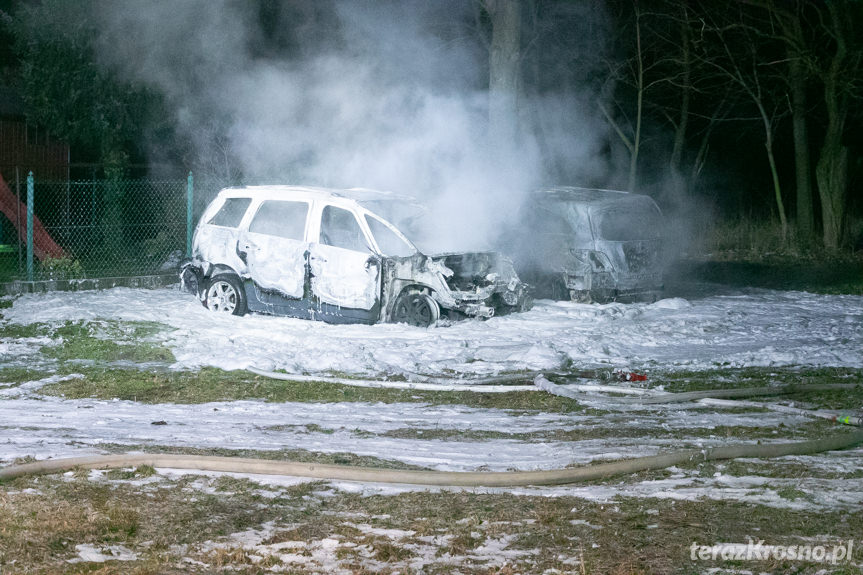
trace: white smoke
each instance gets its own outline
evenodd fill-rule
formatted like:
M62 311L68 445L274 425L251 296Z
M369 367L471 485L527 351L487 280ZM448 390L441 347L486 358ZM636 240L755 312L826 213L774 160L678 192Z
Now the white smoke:
M274 56L265 49L256 3L227 0L105 0L95 3L92 15L101 30L99 57L105 65L162 93L174 111L176 125L194 144L199 159L228 170L233 160L250 180L338 187L369 187L417 196L432 207L427 245L438 250L488 247L504 223L513 217L525 194L543 182L543 162L533 137L492 152L487 142L487 52L475 32L462 24L473 21L471 1L313 2L288 14L298 19L276 23L292 33L297 45ZM571 165L584 165L583 173L594 176L597 150L594 128L571 103L546 97L545 114L548 140ZM547 118L550 110L561 118Z

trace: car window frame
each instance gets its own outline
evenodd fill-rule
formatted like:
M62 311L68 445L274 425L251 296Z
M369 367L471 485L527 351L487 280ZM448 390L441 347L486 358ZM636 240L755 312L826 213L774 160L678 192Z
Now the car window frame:
M248 233L264 235L289 241L307 242L314 206L312 201L305 199L273 198L261 198L253 202L254 208L247 211L248 221L243 227ZM251 226L263 205L268 202L280 202L303 203L307 205L306 215L302 234L299 239L261 232L251 230Z
M307 231L309 242L322 246L356 252L360 251L322 243L321 238L323 213L327 206L331 206L346 211L351 214L359 227L365 241L366 246L365 253L374 254L379 254L379 250L376 249L376 244L363 220L363 218L359 217L358 210L353 206L345 205L340 202L336 202L325 200L315 201L317 205L313 219L317 226L308 226Z
M236 230L243 229L243 225L249 214L250 210L256 203L255 199L250 196L225 196L222 200L218 207L214 207L211 214L204 214L203 220L206 225L212 226L220 228ZM243 213L235 226L221 224L211 222L222 210L230 200L249 200Z
M368 235L374 244L374 252L384 257L410 257L420 252L414 243L407 238L398 228L385 219L370 211L363 209L361 212L362 217L357 219L367 228ZM373 218L385 226L412 249L413 253L408 256L392 256L384 253L377 241L378 240L368 224L367 218Z

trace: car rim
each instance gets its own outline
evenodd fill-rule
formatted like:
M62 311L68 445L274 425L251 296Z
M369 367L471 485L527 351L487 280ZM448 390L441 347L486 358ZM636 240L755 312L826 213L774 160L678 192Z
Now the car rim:
M228 282L224 281L218 281L209 288L207 295L207 306L210 310L228 313L233 313L237 305L237 293L233 286Z
M411 323L411 313L410 315L411 302L408 300L401 297L397 303L396 308L394 314L394 318L397 323Z
M425 298L418 298L414 303L414 312L416 321L416 325L423 326L427 326L431 324L432 313L430 305Z
M394 320L398 323L406 323L410 325L421 327L427 327L434 323L437 319L437 314L433 307L435 304L431 298L423 294L416 294L409 297L400 298L394 311Z

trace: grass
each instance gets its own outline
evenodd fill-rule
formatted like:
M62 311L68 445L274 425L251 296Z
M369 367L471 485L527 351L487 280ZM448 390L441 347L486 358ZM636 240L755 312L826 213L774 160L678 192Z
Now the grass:
M45 386L42 391L47 395L81 398L124 399L149 403L173 402L186 403L256 399L274 402L296 401L319 402L420 402L434 404L471 404L479 407L519 409L539 409L559 413L584 410L573 402L554 396L530 393L489 394L436 392L352 387L321 382L285 382L242 371L227 372L213 368L203 368L198 371L179 371L167 369L176 359L162 343L166 327L157 323L98 320L65 323L61 325L38 323L23 325L0 321L0 339L25 339L45 337L54 340L51 345L40 345L41 356L52 360L58 374L81 373L85 378ZM37 375L32 368L5 366L0 369L0 382L16 384L51 375L51 371L44 367ZM532 374L525 374L527 382Z
M456 569L465 574L512 573L693 573L715 568L777 573L861 573L860 568L847 562L836 565L772 560L742 564L724 560L691 561L690 544L709 545L720 542L747 543L751 537L774 545L827 544L858 538L863 529L863 515L844 511L811 512L726 501L676 501L671 499L618 497L601 503L568 496L553 497L449 491L370 495L331 490L323 481L278 488L243 479L185 476L134 486L109 476L92 480L85 474L69 477L21 478L0 486L0 563L3 573L83 573L101 569L100 573L211 573L320 572L337 567L355 573L413 573L446 574ZM134 562L97 564L65 563L77 555L74 546L85 543L98 547L120 544L139 555ZM795 500L806 496L789 488L783 496ZM246 531L242 539L231 536Z
M271 402L307 402L324 403L341 402L454 404L515 411L542 411L552 413L576 413L601 416L608 412L584 406L570 399L532 391L505 393L442 392L353 387L323 382L296 382L272 379L245 371L225 371L214 368L203 368L198 371L147 371L131 368L70 365L60 371L80 373L85 377L47 385L41 391L47 395L74 398L124 399L148 403L195 403L255 399ZM843 368L720 368L710 372L678 371L650 373L650 386L663 386L666 391L681 392L708 389L827 383L857 383L863 381L863 369ZM804 402L816 408L840 409L863 405L863 385L858 389L787 395L787 399ZM564 374L550 377L559 383L578 381ZM11 374L21 378L24 373L16 371Z
M787 237L783 238L780 225L777 221L763 222L742 219L713 223L699 248L701 254L674 264L667 272L672 284L680 278L717 283L739 287L759 287L773 289L806 291L814 293L863 295L863 251L849 246L837 251L826 251L818 240L799 237L795 229L791 228ZM863 220L850 221L851 238L863 238Z
M808 465L804 459L706 462L594 481L585 487L625 493L628 485L655 486L657 497L613 497L603 502L572 497L451 490L370 495L334 489L326 482L307 482L287 487L258 484L246 477L185 475L169 480L150 467L110 470L93 479L86 471L0 482L0 573L203 573L326 572L336 566L352 573L557 573L695 573L713 568L783 573L862 573L856 564L829 565L791 562L690 561L690 543L747 542L751 536L772 544L833 543L861 536L863 515L843 509L810 511L707 499L688 501L663 497L663 481L683 477L699 485L720 476L767 478L765 485L745 488L747 496L770 495L791 507L813 505L820 480L858 481L863 471L849 464L840 470ZM609 412L586 407L570 399L534 392L483 394L358 388L325 383L274 380L243 371L228 372L211 368L188 372L167 369L175 359L163 343L168 328L159 324L104 320L19 326L0 321L0 339L51 338L62 344L41 346L40 355L52 361L36 369L12 365L0 367L0 382L13 385L55 374L80 373L85 377L44 386L39 394L70 398L124 399L146 403L196 403L258 399L271 402L400 402L466 406L522 412L572 413L603 418L604 425L564 427L527 433L476 430L399 428L379 433L380 437L416 440L572 442L618 438L692 441L711 437L753 440L776 437L771 428L731 426L677 430L618 425ZM649 385L675 392L734 387L863 381L863 369L737 368L721 365L711 371L649 372ZM278 459L417 470L401 462L346 453L331 454L302 449L260 450L203 449L162 445L99 444L107 452L137 451ZM863 406L863 388L785 396L807 408L842 409ZM139 556L134 562L72 563L80 544L127 547ZM779 429L780 437L818 437L837 430L829 422L816 420L791 429ZM312 423L283 429L325 437L337 431ZM575 372L548 376L557 382L577 381ZM231 536L249 530L260 530L259 540ZM651 417L653 407L627 413Z
M820 260L847 261L860 257L860 246L854 244L863 238L863 218L849 219L847 229L847 242L837 250L833 251L825 249L821 238L816 235L808 238L801 234L794 224L789 226L787 234L783 236L781 224L778 220L761 220L750 218L716 220L706 227L706 233L701 239L701 251L709 254L715 259L727 261L796 261L800 262Z
M13 482L10 489L2 488L0 495L7 503L0 508L0 562L5 572L13 573L21 567L52 572L85 572L91 569L93 565L80 564L74 568L64 561L75 556L75 544L111 545L120 543L133 549L146 541L148 559L142 561L143 572L158 573L162 555L174 545L205 540L248 527L275 516L274 512L259 504L259 499L247 492L226 497L221 494L196 493L193 497L188 496L191 479L180 479L168 488L158 487L146 490L126 485L90 481L84 476L66 480L62 478L31 479L38 493L9 493L13 489L28 482ZM45 506L46 497L51 499L53 505Z
M831 383L850 383L855 384L863 382L863 370L854 368L810 367L787 367L775 368L754 367L742 368L719 367L710 371L694 371L684 370L664 372L656 378L650 378L653 385L661 384L666 391L677 393L721 388L726 389L735 388L762 387L774 385L793 385Z
M658 426L650 427L619 425L610 421L611 425L606 426L597 424L572 428L546 430L529 433L510 433L499 431L443 428L438 429L399 428L381 433L380 437L432 441L430 440L477 441L500 440L538 442L572 442L594 440L623 439L680 440L682 445L696 439L715 438L763 439L776 437L777 431L771 427L720 426L711 427L676 429ZM825 420L814 420L790 429L782 429L782 437L789 438L802 436L812 438L831 434L836 430L835 425Z
M863 370L851 368L807 367L753 368L722 368L709 372L676 371L662 374L659 378L653 380L654 385L660 383L666 391L679 392L718 389L841 383L846 384L857 384L856 388L844 390L831 390L815 392L809 391L793 393L780 396L785 400L791 401L808 409L844 410L860 408L863 404Z
M19 384L49 376L52 372L45 370L35 369L32 367L24 367L4 366L0 368L0 382L8 384Z
M41 354L45 357L60 361L68 361L72 360L101 363L121 362L142 363L160 363L169 364L175 361L173 353L160 342L162 335L168 328L164 325L150 322L123 322L112 320L65 322L59 325L40 323L24 324L0 323L0 339L17 339L50 338L53 343L39 347Z
M41 391L47 395L81 398L88 397L108 399L116 398L151 403L173 402L178 403L204 403L218 401L258 399L270 402L313 402L320 403L343 402L400 403L459 404L482 408L495 408L517 410L541 410L555 413L586 412L590 410L566 398L532 392L495 393L443 392L353 387L323 382L295 382L272 379L243 371L228 372L214 368L203 368L198 371L165 371L151 372L118 367L92 367L84 365L71 365L63 370L84 374L84 378L47 385Z
M739 288L752 287L781 290L802 291L824 294L840 294L863 295L863 255L837 261L831 259L807 261L775 259L756 261L741 261L737 259L726 261L714 259L693 259L676 262L666 272L666 281L670 285L666 292L675 293L675 283L682 281L705 281Z
M179 371L167 369L175 360L170 350L163 346L165 326L155 323L100 320L49 325L41 323L22 325L0 322L0 339L50 338L61 344L41 345L41 355L55 361L57 374L81 373L84 377L45 386L41 393L69 398L123 399L148 403L200 403L252 399L274 402L340 402L425 403L433 405L460 404L481 408L603 415L603 411L587 407L569 399L535 392L514 392L505 394L400 390L352 387L322 382L297 382L277 380L242 371L226 372L212 367L195 371ZM710 372L663 371L650 374L650 384L673 392L724 387L745 387L778 384L863 382L863 370L836 368L758 368L736 369L720 367ZM815 408L841 409L862 404L863 389L788 396L792 400L804 400ZM47 367L37 370L12 365L0 368L0 382L13 385L52 374ZM548 376L556 382L580 381L575 372ZM524 383L530 382L533 374L525 373Z
M67 322L61 326L50 329L50 337L62 338L63 344L59 346L48 346L42 350L46 355L62 361L85 358L95 362L119 362L124 361L140 363L156 362L161 363L173 363L175 359L172 352L153 339L158 336L165 330L165 326L156 323L144 322L92 321L88 322Z

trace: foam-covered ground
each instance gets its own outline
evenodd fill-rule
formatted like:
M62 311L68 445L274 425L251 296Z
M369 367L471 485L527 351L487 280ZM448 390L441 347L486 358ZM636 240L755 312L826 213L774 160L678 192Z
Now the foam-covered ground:
M408 371L425 374L458 373L469 375L514 370L550 370L570 363L576 367L605 366L640 369L805 365L863 367L863 296L835 296L761 290L689 300L674 297L653 303L592 305L540 300L531 311L483 321L468 321L426 329L400 325L333 325L296 319L258 315L239 317L209 313L194 298L173 288L154 290L118 288L103 291L32 294L20 297L2 315L12 323L57 322L96 319L140 320L163 323L176 329L164 335L177 358L177 367L214 366L230 370L251 367L306 373L333 371L367 375ZM0 361L13 362L26 355L26 341L0 342Z
M653 370L726 366L801 365L863 367L863 297L814 295L800 292L753 291L685 300L676 297L651 304L586 305L542 300L528 313L423 329L403 325L339 326L301 320L255 315L236 317L208 312L192 297L174 289L146 290L118 288L97 292L33 294L17 298L12 307L2 310L4 321L13 324L98 320L147 321L167 326L157 337L174 351L177 369L215 366L227 369L254 367L312 373L336 371L365 375L404 373L475 375L513 370L546 370L600 366ZM0 465L26 455L41 458L104 453L104 444L265 450L302 449L325 453L346 452L443 470L526 470L555 468L597 460L641 456L686 447L705 447L741 442L789 440L789 431L810 421L800 415L679 405L616 409L613 403L591 402L598 412L561 414L515 412L455 405L335 403L322 404L239 401L194 405L148 405L130 401L70 400L39 395L40 386L61 379L54 376L17 385L0 383ZM770 465L805 465L815 475L809 479L722 473L705 476L698 471L674 469L661 480L630 479L598 485L509 490L516 493L565 494L600 500L626 495L688 499L702 497L751 501L787 507L852 508L863 502L858 474L863 468L863 447L838 453L780 459ZM25 366L41 359L40 348L63 343L42 336L0 339L0 362ZM344 484L339 487L388 494L409 487ZM554 432L571 432L586 431L583 440L569 441ZM789 489L806 497L789 499L779 494ZM256 481L278 483L286 479L256 477Z

